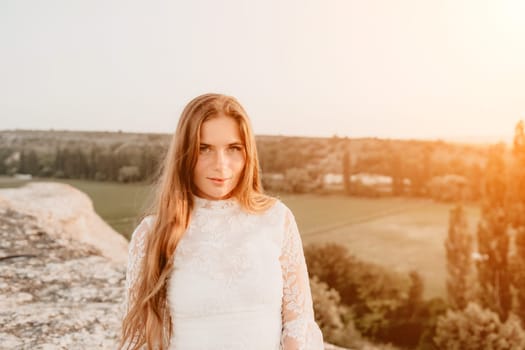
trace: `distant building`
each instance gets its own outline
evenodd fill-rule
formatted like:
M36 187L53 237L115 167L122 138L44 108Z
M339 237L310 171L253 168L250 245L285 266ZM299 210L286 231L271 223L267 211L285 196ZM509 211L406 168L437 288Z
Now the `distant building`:
M392 189L392 177L383 175L366 173L359 173L351 175L350 179L353 184L359 184L362 186L373 188L375 191L385 193L390 193ZM343 175L335 173L328 173L323 176L323 184L325 189L341 190L344 188L343 179ZM405 187L409 187L411 185L411 181L407 178L403 179L403 183Z
M14 178L20 180L30 180L32 179L32 175L30 174L18 174L18 173L13 175Z
M283 173L263 173L262 176L265 179L272 181L283 181L284 179L285 178Z
M331 173L327 173L321 176L321 187L325 190L337 192L342 191L344 187L343 182L343 175L341 174Z
M355 174L351 176L351 182L359 184L362 186L367 187L375 191L375 193L383 193L388 194L392 192L392 177L383 175L366 173L358 173L360 174Z

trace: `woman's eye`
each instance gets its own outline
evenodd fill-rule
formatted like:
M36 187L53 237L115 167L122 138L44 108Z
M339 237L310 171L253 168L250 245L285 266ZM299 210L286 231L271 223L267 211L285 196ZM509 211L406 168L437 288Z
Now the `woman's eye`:
M210 148L206 146L201 146L200 149L200 153L205 153L209 152Z
M231 145L230 150L234 152L242 151L242 147L240 146L232 146Z

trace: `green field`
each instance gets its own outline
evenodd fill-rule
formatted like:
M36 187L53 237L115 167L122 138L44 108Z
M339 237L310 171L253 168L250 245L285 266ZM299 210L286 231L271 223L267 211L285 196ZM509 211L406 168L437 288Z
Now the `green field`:
M438 203L426 199L398 198L369 199L338 196L283 195L279 198L292 209L302 235L304 244L314 243L335 242L343 244L355 255L361 259L387 266L401 272L416 270L424 277L426 288L426 296L444 296L446 271L444 242L448 226L448 214L453 205ZM150 189L147 185L110 183L76 180L59 180L78 188L89 195L93 200L95 209L114 229L128 237ZM475 207L466 207L472 230L479 216L479 210ZM26 182L16 181L9 178L0 177L0 187L19 186Z
M434 202L426 199L396 198L371 199L336 196L323 197L303 195L304 196L283 196L282 200L291 208L295 215L302 234L304 244L334 242L345 245L351 253L361 259L383 265L400 272L417 271L424 277L426 297L446 296L446 254L444 244L448 229L449 211L454 205ZM479 215L479 209L469 205L466 209L470 230L474 231Z

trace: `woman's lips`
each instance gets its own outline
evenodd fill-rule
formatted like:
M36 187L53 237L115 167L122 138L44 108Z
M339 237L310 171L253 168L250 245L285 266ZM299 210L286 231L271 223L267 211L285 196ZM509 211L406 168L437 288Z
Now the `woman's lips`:
M228 178L207 178L210 180L214 183L217 184L222 184L226 182L226 181L230 179Z

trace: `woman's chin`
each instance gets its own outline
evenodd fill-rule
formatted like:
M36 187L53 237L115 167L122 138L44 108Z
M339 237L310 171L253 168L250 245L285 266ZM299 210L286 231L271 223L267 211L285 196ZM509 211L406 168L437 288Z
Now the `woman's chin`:
M227 199L231 197L231 192L233 191L229 190L220 191L214 190L216 191L208 191L204 193L200 193L199 196L210 200L222 200Z

